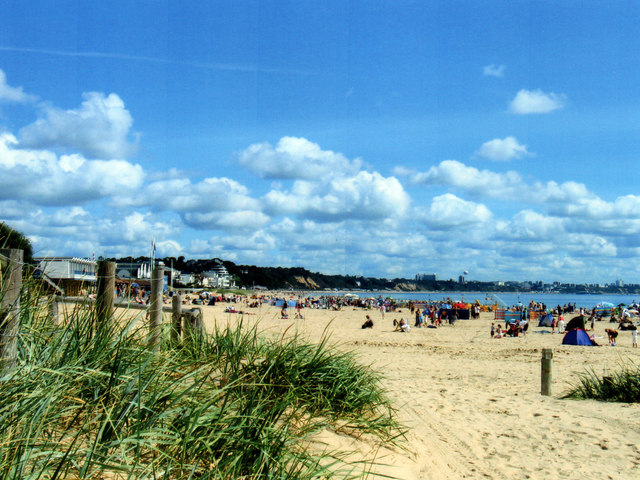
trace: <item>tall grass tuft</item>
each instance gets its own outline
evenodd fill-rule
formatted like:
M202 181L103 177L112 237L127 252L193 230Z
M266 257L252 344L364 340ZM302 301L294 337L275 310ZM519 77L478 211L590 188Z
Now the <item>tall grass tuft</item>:
M18 361L14 369L0 371L0 477L12 479L67 478L148 478L275 479L348 478L360 476L359 470L344 462L341 452L325 452L313 447L312 437L322 429L342 430L357 435L373 435L383 442L396 443L404 433L375 373L357 364L352 355L334 351L325 340L314 346L296 338L262 339L254 327L224 327L191 342L170 345L166 331L163 349L147 349L146 326L141 316L124 315L99 323L93 309L77 307L52 320L44 296L29 285L23 296L18 347Z
M564 396L564 398L570 398L593 399L605 401L629 403L636 403L640 402L640 368L636 365L624 365L619 371L606 376L600 377L592 370L579 375L579 379L577 383L570 386L569 390Z

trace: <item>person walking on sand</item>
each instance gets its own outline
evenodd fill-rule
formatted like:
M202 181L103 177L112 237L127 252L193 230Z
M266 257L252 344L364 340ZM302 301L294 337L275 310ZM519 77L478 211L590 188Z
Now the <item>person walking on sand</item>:
M637 329L633 329L635 330L632 330L632 348L637 348L638 344L638 333Z

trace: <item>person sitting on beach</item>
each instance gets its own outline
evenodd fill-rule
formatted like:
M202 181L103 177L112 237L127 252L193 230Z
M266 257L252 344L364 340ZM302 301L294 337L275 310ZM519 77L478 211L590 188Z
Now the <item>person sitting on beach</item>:
M501 325L502 324L497 324L496 329L495 336L492 338L502 338L503 336L503 331Z
M361 328L364 329L369 328L373 328L373 322L369 315L366 315L366 319ZM395 323L395 320L394 321Z
M410 327L409 323L407 319L403 317L399 320L401 321L394 320L394 326L396 327L394 331L405 332L405 333L409 331Z

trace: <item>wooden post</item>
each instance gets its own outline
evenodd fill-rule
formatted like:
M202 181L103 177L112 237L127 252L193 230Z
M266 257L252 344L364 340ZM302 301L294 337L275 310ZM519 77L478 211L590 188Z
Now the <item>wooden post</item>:
M182 297L178 294L174 294L172 298L172 326L171 337L173 342L179 342L181 338L181 334L182 306Z
M162 302L162 298L164 282L164 267L154 267L152 272L150 306L149 311L150 321L149 326L150 330L149 335L149 343L151 347L155 347L160 344L161 334L162 312L163 303Z
M49 310L49 317L52 322L57 322L58 314L58 303L54 295L52 297L48 306Z
M13 249L0 249L0 254L8 259L8 263L4 270L0 278L2 281L0 287L3 291L2 301L0 308L0 364L4 367L10 368L15 364L17 357L17 337L19 329L20 297L22 282L23 250Z
M545 396L552 396L552 381L553 359L553 350L549 348L542 348L541 371L541 394Z
M96 310L98 321L107 321L111 319L113 314L114 304L115 276L116 262L98 261L97 284Z
M186 341L196 344L204 338L204 327L202 310L196 307L183 312L184 324L184 337Z

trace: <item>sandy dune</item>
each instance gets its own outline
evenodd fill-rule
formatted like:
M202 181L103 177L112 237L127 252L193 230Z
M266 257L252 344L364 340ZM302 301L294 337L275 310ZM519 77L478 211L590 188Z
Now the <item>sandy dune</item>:
M324 440L330 444L359 449L366 455L375 450L379 461L388 465L374 468L370 478L381 478L386 475L401 479L456 479L467 478L510 479L519 478L542 479L623 479L640 478L640 404L619 404L558 399L570 382L577 382L577 373L591 369L598 373L612 372L623 364L640 363L640 349L631 349L631 332L621 332L617 346L608 346L604 334L605 323L596 323L596 333L604 347L561 346L562 335L546 333L550 330L533 326L526 337L491 339L488 331L494 314L484 313L480 320L460 320L454 327L444 326L438 329L414 328L408 333L393 332L392 320L408 313L396 314L387 313L383 322L380 313L351 308L339 311L305 309L303 320L281 319L279 308L267 306L250 310L240 304L236 308L253 313L249 315L223 313L226 304L220 303L214 307L204 307L207 328L228 322L256 323L267 335L295 331L315 342L327 330L333 343L342 349L355 351L362 362L383 373L389 394L399 409L400 418L410 429L405 451L355 443L351 438L328 434ZM540 396L541 348L554 348L553 397ZM370 313L376 324L372 330L360 329L366 313Z

